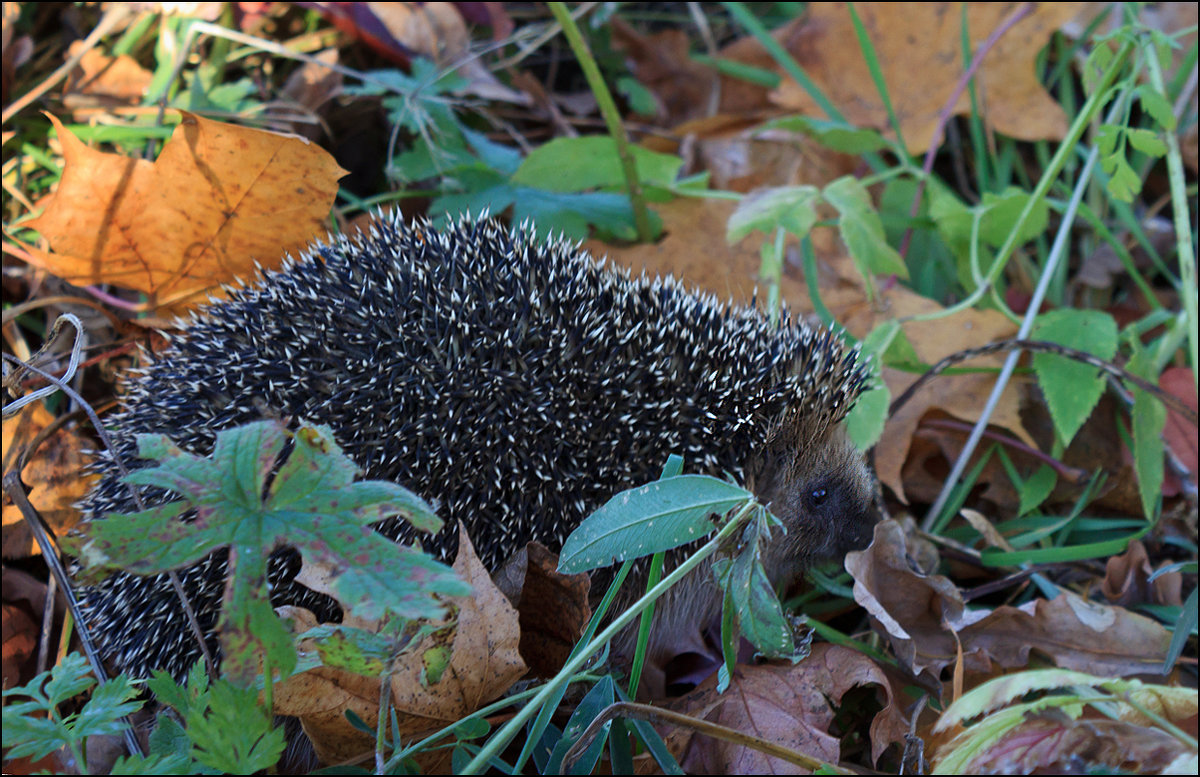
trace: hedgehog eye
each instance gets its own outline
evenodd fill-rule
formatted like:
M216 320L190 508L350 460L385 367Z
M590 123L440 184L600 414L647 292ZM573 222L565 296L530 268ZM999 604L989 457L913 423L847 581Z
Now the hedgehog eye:
M811 507L815 508L819 507L827 501L829 494L828 489L824 487L813 488L809 493L808 498Z

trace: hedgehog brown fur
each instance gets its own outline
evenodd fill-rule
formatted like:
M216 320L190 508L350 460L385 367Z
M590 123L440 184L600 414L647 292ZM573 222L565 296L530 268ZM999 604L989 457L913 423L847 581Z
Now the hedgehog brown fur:
M568 241L539 239L528 225L508 231L491 220L466 218L439 232L422 222L406 228L399 216L380 216L364 237L331 239L201 313L170 348L130 384L122 409L109 420L118 454L135 466L137 433L165 433L184 449L207 456L218 431L271 415L328 425L367 478L394 480L436 504L447 528L422 543L433 554L449 560L456 549L455 526L463 521L483 562L492 570L532 539L557 549L582 518L620 490L655 479L669 454L683 454L688 471L743 478L789 529L767 554L768 568L778 580L790 579L811 562L866 544L872 520L872 480L839 425L865 384L865 370L834 334L796 322L776 326L761 312L686 290L673 279L632 278L626 271L605 267ZM81 608L102 650L117 667L140 677L158 667L180 677L199 655L168 579L119 575L81 593ZM220 552L180 576L214 650L225 558ZM710 580L695 574L661 609L657 634L708 615L720 601ZM294 553L277 553L272 562L273 601L310 607L323 619L337 618L336 606L292 581L298 566ZM136 509L110 458L102 459L100 482L83 503L89 518ZM396 541L412 541L413 531L397 518L378 530Z

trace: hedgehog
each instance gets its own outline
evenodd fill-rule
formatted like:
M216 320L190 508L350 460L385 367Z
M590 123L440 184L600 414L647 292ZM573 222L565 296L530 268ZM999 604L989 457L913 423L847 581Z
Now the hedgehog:
M779 324L755 307L722 303L668 278L638 276L596 260L568 239L541 238L529 223L509 229L486 217L463 217L439 231L423 220L407 225L400 215L376 214L370 227L355 238L331 237L248 285L240 285L185 323L184 333L130 380L121 407L110 419L115 452L130 466L138 466L136 434L162 433L193 454L209 455L219 431L269 416L329 425L337 442L367 478L395 481L437 506L446 527L437 535L420 537L399 518L380 523L376 530L398 543L419 540L432 555L450 561L457 548L456 524L463 522L482 562L492 571L532 540L556 551L581 520L619 491L654 480L670 454L682 454L687 471L734 478L749 487L787 528L763 554L769 576L782 587L815 562L866 546L874 519L874 479L840 423L866 385L867 369L835 333L788 318ZM157 668L182 678L200 654L168 578L119 574L80 592L81 612L102 652L114 667L142 678ZM651 650L681 629L709 620L721 607L713 575L697 572L659 605ZM226 556L219 551L179 576L214 652ZM309 608L323 621L340 619L338 605L294 581L300 563L295 551L279 551L269 564L272 601ZM88 521L137 510L110 454L97 462L100 479L81 506ZM147 504L173 498L159 491Z

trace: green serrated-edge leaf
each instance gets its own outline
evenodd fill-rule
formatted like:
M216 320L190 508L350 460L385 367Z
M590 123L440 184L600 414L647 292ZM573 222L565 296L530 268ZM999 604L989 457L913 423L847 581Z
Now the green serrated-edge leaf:
M1096 405L1103 391L1105 379L1096 368L1055 354L1035 353L1033 359L1033 366L1056 428L1064 444L1068 444ZM1039 317L1031 332L1031 339L1048 341L1090 353L1105 361L1110 360L1116 352L1118 337L1116 322L1104 312L1065 309L1046 313Z
M854 176L844 176L827 185L822 191L823 196L840 214L838 225L842 239L865 278L870 273L893 274L908 280L908 271L897 251L888 244L882 222L872 203L866 188Z
M273 720L258 702L258 693L255 689L239 688L232 683L222 679L213 682L208 695L208 703L203 713L197 712L186 719L186 728L195 745L193 756L202 764L230 774L251 774L276 764L286 745L286 739L283 729L274 725Z
M1163 130L1170 132L1175 130L1177 121L1169 101L1149 84L1141 84L1136 90L1141 106Z
M819 193L816 187L805 185L757 189L746 194L739 203L733 214L729 218L726 229L726 241L731 244L736 243L752 231L758 230L771 235L777 227L782 227L794 235L802 237L808 233L816 221L815 201Z
M1141 189L1141 180L1126 160L1123 155L1116 155L1110 158L1112 169L1106 188L1111 196L1123 202L1131 203Z
M701 538L714 528L710 515L722 515L753 495L744 489L706 475L680 475L619 493L581 523L567 539L559 558L559 571L571 573L581 572L627 559L664 551Z
M127 726L123 718L141 708L143 702L137 699L138 691L133 687L128 675L121 675L98 686L93 692L91 697L70 724L75 737L82 738L98 735L111 735L120 734Z
M1154 131L1146 129L1130 129L1127 134L1130 145L1141 152L1154 157L1163 157L1167 152L1167 146Z
M90 674L90 667L85 657L78 653L70 653L54 668L37 676L28 686L4 692L6 697L11 693L22 693L37 697L32 691L36 688L41 688L44 681L44 693L51 706L57 706L94 686L97 681Z

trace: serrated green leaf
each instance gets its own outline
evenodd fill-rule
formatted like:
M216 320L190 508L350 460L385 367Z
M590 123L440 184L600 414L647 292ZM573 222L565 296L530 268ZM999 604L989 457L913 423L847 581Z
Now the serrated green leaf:
M1096 368L1055 354L1034 353L1033 366L1060 439L1067 445L1097 404L1104 387L1104 379ZM1103 312L1065 309L1049 312L1039 317L1031 332L1031 339L1048 341L1087 352L1107 362L1116 354L1118 332L1113 318Z
M222 678L212 684L207 693L207 707L203 713L194 713L185 719L186 729L194 744L192 755L200 763L223 772L234 774L250 774L276 765L286 745L284 728L275 726L273 720L258 702L258 692L253 689L240 688Z
M97 681L90 674L90 666L85 657L78 653L69 653L58 666L37 676L26 688L39 687L44 681L44 693L52 708L93 687ZM6 697L12 692L22 692L23 688L5 692Z
M1131 129L1127 134L1129 142L1134 148L1143 153L1157 158L1164 156L1167 152L1167 145L1158 137L1157 133L1147 129Z
M893 274L908 280L908 271L897 251L888 244L881 220L872 203L866 188L853 176L844 176L827 185L822 192L823 197L839 212L838 226L842 239L860 271L866 278L870 273Z
M1134 198L1141 190L1141 180L1123 156L1112 157L1113 165L1109 180L1106 187L1110 195L1117 199L1127 203L1132 202Z
M1169 101L1149 84L1144 84L1135 89L1142 107L1163 130L1170 132L1175 130L1177 121Z
M576 573L673 548L701 538L713 530L714 524L708 517L714 514L721 515L752 497L751 493L735 485L704 475L680 475L619 493L581 523L567 539L559 558L559 571Z
M73 735L79 739L99 735L113 735L121 733L127 725L123 718L141 708L144 703L136 698L138 691L134 688L127 675L121 675L97 687L89 700L71 722Z
M329 571L335 595L359 616L376 619L389 611L408 619L440 617L444 609L436 595L463 596L471 590L450 569L414 549L397 545L371 530L371 524L401 514L420 527L436 529L441 524L425 502L398 485L385 482L353 482L358 467L338 448L328 427L301 427L293 437L293 452L280 467L268 493L265 484L284 445L286 430L276 422L261 422L218 433L211 460L180 451L162 437L144 438L144 450L164 456L159 465L135 472L133 479L175 489L186 496L195 516L189 523L175 520L186 504L177 502L134 515L90 524L82 555L146 575L193 564L220 547L229 546L229 575L218 626L226 674L248 685L261 670L263 655L275 671L288 672L296 661L290 635L274 614L267 592L267 559L276 548L293 547Z
M777 227L782 227L792 234L801 237L807 235L817 218L815 207L818 190L814 186L803 185L797 186L757 189L750 192L744 196L729 219L726 229L726 241L732 245L755 229L771 235Z

